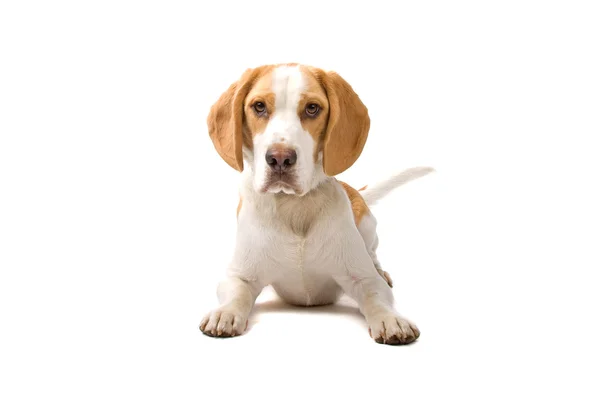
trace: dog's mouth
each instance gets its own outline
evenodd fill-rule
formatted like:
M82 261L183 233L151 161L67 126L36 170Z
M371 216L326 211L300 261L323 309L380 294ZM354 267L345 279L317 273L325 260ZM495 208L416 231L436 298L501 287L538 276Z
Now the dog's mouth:
M287 172L282 172L278 173L274 172L269 174L266 181L261 190L262 193L279 193L292 194L297 195L302 193L302 191L298 184L297 184L295 175Z

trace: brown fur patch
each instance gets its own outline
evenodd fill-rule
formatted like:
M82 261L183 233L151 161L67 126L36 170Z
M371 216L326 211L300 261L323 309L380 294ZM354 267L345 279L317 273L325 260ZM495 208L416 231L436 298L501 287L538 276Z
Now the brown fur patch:
M358 226L364 215L369 214L369 209L366 203L358 191L349 185L344 182L337 180L343 187L347 194L350 201L356 225Z

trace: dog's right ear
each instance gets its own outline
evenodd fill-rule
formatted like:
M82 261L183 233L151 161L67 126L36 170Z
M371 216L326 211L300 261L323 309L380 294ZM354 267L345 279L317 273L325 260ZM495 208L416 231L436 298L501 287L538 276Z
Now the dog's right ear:
M223 160L230 166L239 171L243 171L243 157L242 153L243 131L244 101L251 87L257 76L258 69L248 69L237 82L233 83L220 97L217 101L211 108L207 119L208 131L215 148Z

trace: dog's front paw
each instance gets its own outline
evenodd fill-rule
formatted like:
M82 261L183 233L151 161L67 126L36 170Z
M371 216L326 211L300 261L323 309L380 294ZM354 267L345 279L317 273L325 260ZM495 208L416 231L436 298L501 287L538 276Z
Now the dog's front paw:
M395 345L402 344L408 344L413 342L420 336L420 332L416 326L411 322L394 313L390 313L374 317L368 321L369 329L369 333L374 340L378 343Z
M218 308L205 316L199 325L199 329L206 335L216 337L232 337L241 335L247 327L247 318L232 310L228 309Z

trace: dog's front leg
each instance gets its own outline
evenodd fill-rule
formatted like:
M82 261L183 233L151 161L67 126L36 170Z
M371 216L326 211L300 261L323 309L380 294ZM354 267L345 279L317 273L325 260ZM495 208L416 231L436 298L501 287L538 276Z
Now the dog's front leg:
M255 284L237 277L230 277L220 283L217 290L220 306L205 316L199 326L200 330L206 335L218 337L229 337L241 335L247 327L247 323L249 315L258 296L263 288Z
M393 344L407 344L413 342L419 337L420 333L415 325L400 315L395 309L393 294L391 289L386 282L373 267L373 263L358 233L348 228L344 231L349 232L344 241L339 242L341 258L337 260L337 270L332 276L347 295L354 299L358 303L361 313L365 316L369 329L369 333L377 343Z

